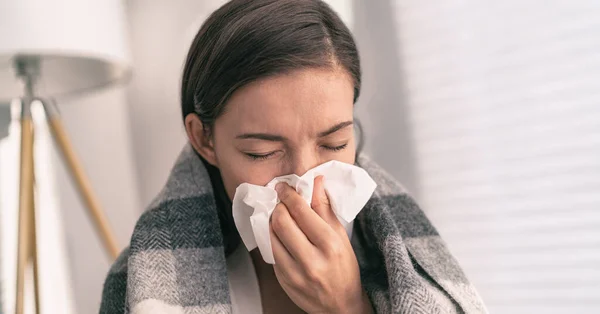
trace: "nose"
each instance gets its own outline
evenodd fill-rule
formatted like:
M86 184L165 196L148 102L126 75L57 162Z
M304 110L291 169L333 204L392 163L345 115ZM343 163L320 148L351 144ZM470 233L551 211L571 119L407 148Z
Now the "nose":
M315 152L306 150L306 151L297 153L292 159L291 164L291 173L301 176L311 169L319 165L320 162L318 154Z

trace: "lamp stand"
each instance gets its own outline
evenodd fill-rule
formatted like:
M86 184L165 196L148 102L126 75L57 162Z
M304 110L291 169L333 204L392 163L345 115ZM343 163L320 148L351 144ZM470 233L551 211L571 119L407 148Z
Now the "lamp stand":
M23 80L25 87L25 93L21 100L21 143L20 166L19 201L18 242L16 297L15 314L22 314L24 307L25 273L29 262L33 262L33 278L36 314L39 313L40 304L39 299L39 285L36 231L34 191L34 126L31 113L31 104L35 101L41 101L53 136L57 143L63 158L80 195L86 205L89 214L109 256L113 259L117 258L119 251L116 240L109 226L108 220L104 214L79 161L68 138L57 108L53 101L36 97L34 93L35 80L39 75L40 66L39 59L34 57L21 57L16 59L15 66L18 76Z

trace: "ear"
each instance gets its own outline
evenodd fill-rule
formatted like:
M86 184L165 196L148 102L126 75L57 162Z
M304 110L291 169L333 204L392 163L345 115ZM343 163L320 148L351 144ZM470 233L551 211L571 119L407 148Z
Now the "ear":
M207 127L205 127L199 117L195 114L191 113L185 117L185 127L186 131L189 141L193 147L207 162L216 167L218 167L217 159L214 148L214 144L212 139L211 130Z

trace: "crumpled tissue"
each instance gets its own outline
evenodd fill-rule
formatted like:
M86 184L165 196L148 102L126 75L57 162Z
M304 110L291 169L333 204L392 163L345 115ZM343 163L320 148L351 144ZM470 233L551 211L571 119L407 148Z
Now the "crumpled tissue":
M269 219L276 206L280 201L275 190L277 183L284 182L294 188L310 206L312 199L314 180L319 175L324 175L324 187L329 198L330 204L339 221L346 229L348 236L351 236L352 222L368 201L377 185L364 169L353 165L337 161L329 161L310 170L300 177L294 174L276 177L265 186L243 183L237 187L232 204L232 212L235 224L248 252L258 247L265 262L275 265L270 238Z

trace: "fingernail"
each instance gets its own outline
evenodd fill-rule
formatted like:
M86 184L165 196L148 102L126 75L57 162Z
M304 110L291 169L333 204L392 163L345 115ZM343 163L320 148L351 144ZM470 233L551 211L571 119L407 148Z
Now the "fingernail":
M277 192L278 193L284 192L283 191L285 187L284 186L284 184L286 183L278 183L275 188L275 189Z

